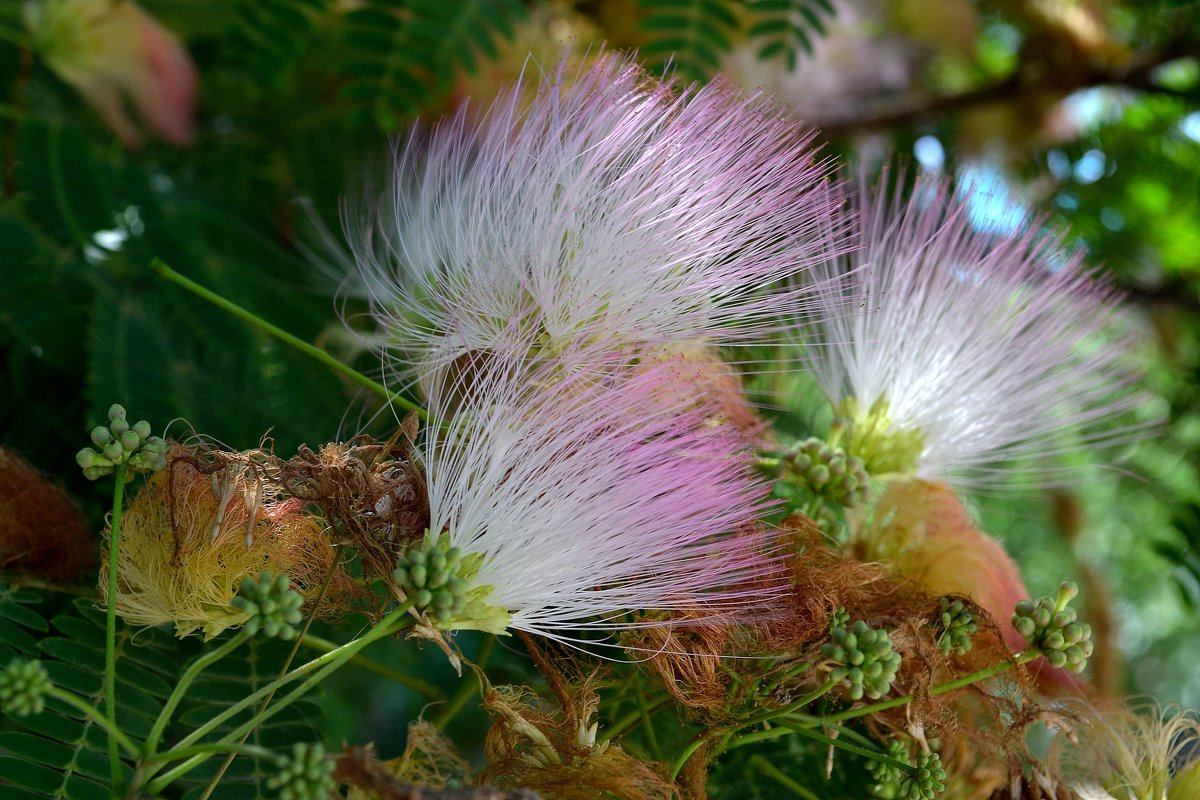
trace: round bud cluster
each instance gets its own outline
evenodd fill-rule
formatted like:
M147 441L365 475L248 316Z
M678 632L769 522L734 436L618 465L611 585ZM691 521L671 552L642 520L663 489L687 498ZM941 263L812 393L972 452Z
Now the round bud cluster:
M108 410L109 426L97 426L91 432L91 439L98 450L89 447L79 451L75 459L89 480L95 480L114 471L118 464L125 463L131 468L126 477L127 481L135 471L156 471L165 467L167 444L161 437L151 436L151 425L144 419L131 425L126 418L126 411L120 404L114 404Z
M267 788L275 792L279 800L328 800L338 788L334 776L334 763L327 757L322 744L296 743L290 755L278 758L278 771L265 781Z
M812 437L789 448L783 457L783 461L794 480L828 501L850 508L860 505L865 499L869 484L869 479L862 459L849 455L842 449L830 445L818 438Z
M45 705L45 695L53 685L41 661L14 658L0 674L0 711L20 717L42 713Z
M948 597L943 597L940 602L941 606L939 616L932 624L934 628L940 631L938 645L947 656L952 652L960 656L965 655L972 647L972 636L978 632L979 627L972 614L961 600L953 600Z
M851 617L848 611L843 607L838 607L830 617L830 630L831 632L839 628L845 628L850 622Z
M401 557L393 574L396 581L413 601L414 608L427 612L435 623L446 625L467 609L471 585L466 576L467 568L462 551L456 547L450 547L438 539L427 537L422 544L413 547Z
M1078 622L1076 612L1066 606L1078 593L1078 587L1072 582L1064 582L1060 587L1057 598L1041 597L1035 601L1025 600L1017 604L1012 620L1013 627L1025 638L1028 646L1046 657L1053 667L1065 667L1076 673L1082 673L1093 650L1090 625Z
M860 619L850 627L837 627L831 633L832 642L822 645L820 651L823 656L833 662L829 677L831 681L848 686L851 700L859 700L865 695L872 699L878 699L889 691L898 671L901 661L900 655L894 651L888 632L871 628Z
M945 790L946 773L943 767L940 757L937 753L920 752L917 757L917 761L914 769L907 778L902 781L898 797L904 800L933 800L937 794Z
M869 789L870 796L879 800L896 800L900 795L900 787L907 774L897 766L880 761L870 761L867 766L868 770L873 778L874 782ZM894 739L888 742L885 753L889 758L906 764L910 763L907 746L900 739Z
M295 638L297 634L296 626L302 621L301 607L304 601L299 593L290 589L287 575L272 576L270 572L264 571L257 581L250 577L243 578L238 594L231 602L234 607L250 615L243 627L251 636L261 632L269 637L287 640Z

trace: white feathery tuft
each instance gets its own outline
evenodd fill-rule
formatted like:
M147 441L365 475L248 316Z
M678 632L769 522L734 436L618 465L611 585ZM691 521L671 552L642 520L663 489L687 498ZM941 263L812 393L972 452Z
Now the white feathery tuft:
M810 331L809 363L818 381L835 406L853 397L861 410L883 402L893 430L918 430L923 443L916 474L979 487L999 487L1015 480L1054 485L1070 478L1073 471L1054 459L1065 452L1130 439L1148 426L1113 426L1111 421L1137 405L1128 335L1118 332L1119 294L1083 267L1081 252L1067 250L1059 237L1042 232L1035 220L1016 236L982 230L972 222L967 205L943 179L920 176L908 203L901 200L900 185L889 193L886 172L876 189L861 181L857 205L864 231L863 252L827 261L820 273L826 280L858 270L846 284L818 283L818 295L829 310ZM1011 459L1023 462L1019 475L996 464Z
M669 363L623 371L617 367L596 372L597 355L571 353L539 366L532 375L524 359L501 355L478 357L455 378L434 383L429 400L432 422L421 453L428 477L432 532L447 532L452 546L484 558L473 585L493 587L485 602L512 613L511 628L566 639L565 630L631 628L627 611L679 609L760 615L765 604L785 590L779 553L769 551L755 521L770 504L769 486L753 474L743 435L729 427L710 424L711 409L693 402L681 409Z

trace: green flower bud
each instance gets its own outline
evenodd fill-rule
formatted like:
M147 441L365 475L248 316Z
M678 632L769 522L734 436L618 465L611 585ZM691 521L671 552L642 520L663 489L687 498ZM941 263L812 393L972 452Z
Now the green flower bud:
M90 437L93 443L98 447L102 447L110 442L113 438L110 430L103 426L96 426L91 430Z
M871 797L881 800L895 800L900 797L900 787L908 775L899 768L891 764L873 760L868 762L867 768L874 780L868 791ZM888 757L901 763L910 764L907 747L900 739L894 739L888 742L885 752Z
M848 695L853 700L861 699L865 695L875 700L888 692L898 672L901 659L899 654L894 652L893 646L886 631L872 629L864 621L858 620L851 627L838 626L831 631L831 641L821 646L821 655L829 661L829 679L836 684L848 684Z
M296 743L289 756L280 757L277 762L277 772L266 780L267 788L277 793L280 800L328 800L338 788L334 777L334 762L327 758L322 744Z
M120 442L122 447L128 452L132 452L136 450L141 443L141 440L135 432L130 429L120 435Z
M41 713L45 706L45 696L53 685L41 661L18 658L11 660L3 672L0 672L0 711L20 717Z
M933 800L937 794L945 790L946 773L938 754L922 752L918 754L914 772L901 782L899 796L905 800Z
M500 633L505 630L511 617L506 610L487 604L486 599L492 590L490 586L477 586L473 579L481 563L480 556L466 555L458 548L450 546L448 535L434 536L427 532L425 539L413 545L398 558L393 577L417 610L426 612L436 625L445 629L474 628Z
M1030 649L1041 654L1055 667L1067 667L1076 672L1082 672L1093 651L1090 626L1085 623L1078 623L1075 610L1067 607L1067 603L1078 595L1078 588L1072 582L1064 582L1060 587L1057 598L1043 597L1034 602L1026 601L1018 603L1013 618L1013 626L1025 639Z
M126 417L126 410L119 404L113 404L108 411L108 417L111 423L119 420L124 420Z
M262 632L268 637L289 640L295 638L298 632L296 628L303 619L300 609L305 599L298 593L290 588L287 575L272 576L270 572L264 570L257 581L249 577L242 580L238 595L231 602L233 607L250 615L244 624L245 630L252 635Z
M865 498L865 490L869 482L862 460L848 455L844 450L829 445L816 437L812 437L789 448L782 460L785 477L831 503L849 508L858 506Z
M138 436L143 441L150 437L152 430L149 422L142 420L136 423L135 423L132 429Z

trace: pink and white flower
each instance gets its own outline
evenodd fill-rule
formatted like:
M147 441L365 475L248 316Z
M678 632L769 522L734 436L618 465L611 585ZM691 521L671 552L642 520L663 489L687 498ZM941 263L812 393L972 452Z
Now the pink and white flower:
M563 629L610 629L633 625L624 615L629 611L682 609L727 614L756 609L785 590L778 555L767 553L755 520L769 503L769 486L754 475L746 455L746 439L733 428L709 424L706 409L690 401L680 409L670 363L637 370L606 369L597 374L595 353L570 353L530 372L522 357L491 357L460 373L464 378L435 383L428 399L432 422L421 454L427 471L432 531L478 565L469 580L488 608L505 613L456 620L445 627L511 628L565 639Z
M1130 428L1102 427L1139 402L1130 387L1129 339L1115 333L1119 295L1082 266L1082 256L1033 224L1013 235L982 230L971 219L968 206L944 180L920 177L908 203L887 190L886 175L879 189L862 186L857 202L866 246L860 254L831 260L823 267L826 278L860 269L845 285L819 284L818 291L828 311L811 330L810 364L820 385L849 424L849 444L875 474L897 472L979 485L997 485L1012 477L995 463L1020 459L1027 479L1053 483L1063 479L1068 471L1052 459L1064 452L1129 436Z
M392 186L366 222L346 220L357 263L356 289L369 295L388 363L407 379L422 378L466 353L502 347L514 321L542 353L552 353L581 338L623 344L682 347L754 339L807 309L810 292L791 279L804 275L825 247L824 234L840 218L840 200L830 181L831 162L816 156L811 134L760 97L745 98L721 83L682 91L647 76L629 59L606 53L573 75L565 57L548 73L534 64L479 117L466 105L428 131L414 130L396 155Z
M130 0L42 0L27 4L27 21L40 51L48 66L83 95L127 147L137 147L142 136L129 114L125 104L130 101L144 122L163 139L182 146L191 140L197 80L195 66L178 38Z

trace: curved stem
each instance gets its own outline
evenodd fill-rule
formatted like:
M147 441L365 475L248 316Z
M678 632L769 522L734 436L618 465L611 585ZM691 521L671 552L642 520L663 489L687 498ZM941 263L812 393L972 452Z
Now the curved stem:
M118 729L116 721L116 621L117 577L119 560L120 528L127 464L122 462L115 465L114 476L115 483L109 546L108 585L106 620L105 676L104 680L105 704L109 732L108 747L114 791L120 786L122 777L118 744L115 733Z
M615 723L604 733L599 738L600 742L610 741L627 730L636 727L644 718L640 707L631 711ZM648 706L648 712L653 713L663 706L669 704L671 699L669 696L658 699Z
M266 321L252 312L176 272L156 257L151 263L151 269L158 274L317 360L327 367L379 395L389 402L407 410L416 412L421 419L429 421L427 410L338 360L327 352Z
M991 666L934 687L930 691L930 696L938 696L992 677L1007 671L1018 664L1022 664L1037 658L1039 654L1035 651L1025 651L1011 659L1007 659ZM822 718L825 722L840 722L908 704L915 700L914 695L909 694L855 709L851 709Z
M56 687L52 687L47 690L47 695L70 705L81 712L91 721L103 728L109 735L110 741L125 749L128 755L135 760L141 757L141 751L133 741L110 721L103 713L92 704L68 691Z
M211 752L201 752L191 756L184 762L161 776L147 786L147 792L152 796L160 792L172 783L200 765L213 754L227 752L230 746L240 746L233 742L243 737L256 727L284 709L342 666L346 661L336 661L326 665L300 685L284 696L265 711L230 732L219 741L211 744L225 747L222 749L215 749ZM359 644L364 641L360 639L350 644Z
M207 743L184 748L176 748L160 753L151 754L143 759L143 763L166 762L207 754L212 755L230 753L234 754L251 755L266 759L274 758L274 754L266 748L257 745L214 743Z
M760 755L754 755L749 759L748 763L795 794L807 800L820 800L817 795L784 773Z
M249 635L243 630L215 649L200 656L189 666L180 679L156 720L146 741L146 760L154 760L157 747L163 733L174 711L185 695L187 690L199 674L210 665L221 659L249 639Z
M472 675L468 674L464 681L447 706L433 721L433 725L439 730L443 730L475 694L478 687L478 681L471 681ZM490 658L495 642L495 636L486 634L475 655L474 663L480 670L484 669Z
M348 662L357 652L373 642L393 633L402 627L396 622L408 622L404 618L413 603L409 600L399 605L368 633L312 660L249 695L210 719L178 743L179 748L190 747L228 720L285 686L312 673L317 673L294 691L261 714L256 714L245 724L224 737L222 741L231 741L273 715L325 677ZM206 758L194 755L189 761L147 785L147 791L151 794L161 790L177 777L189 771ZM149 780L158 770L153 768L145 775L144 780Z
M354 665L382 676L419 693L432 701L444 701L446 697L445 693L440 687L416 676L408 675L368 657L357 655L350 660ZM301 644L307 648L324 653L330 652L338 647L336 643L312 634L305 634L300 637Z

